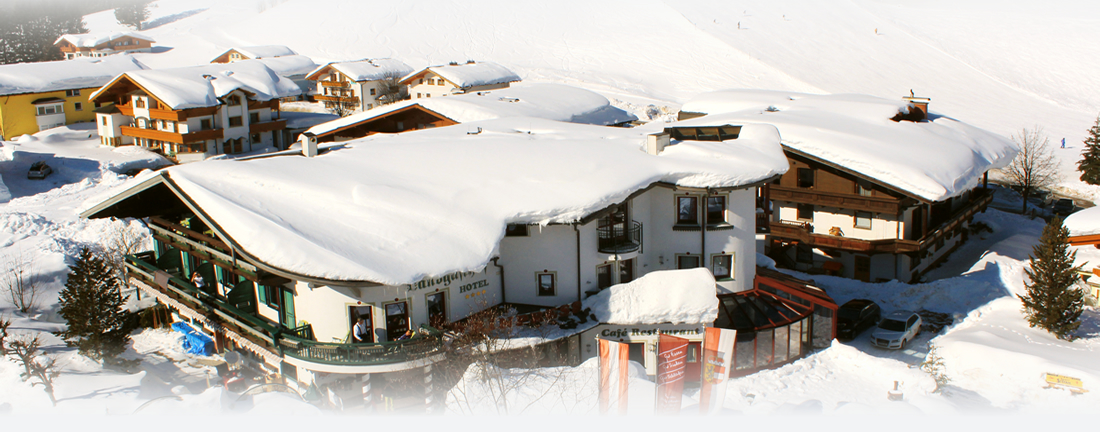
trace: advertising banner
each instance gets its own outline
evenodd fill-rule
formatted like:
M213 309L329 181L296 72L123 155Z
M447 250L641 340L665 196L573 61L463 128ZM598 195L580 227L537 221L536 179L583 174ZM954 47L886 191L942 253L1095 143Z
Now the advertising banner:
M703 363L699 405L701 414L708 414L716 412L720 409L725 398L726 386L732 365L734 345L736 337L736 330L707 327L705 331L703 346Z
M599 401L601 414L606 414L610 408L612 404L618 404L618 414L626 414L628 401L629 367L629 344L601 339L598 339L598 347L600 371L599 380Z
M661 334L658 339L657 364L657 376L656 386L657 390L655 411L659 414L679 414L682 402L683 387L686 375L686 360L689 341L687 339Z

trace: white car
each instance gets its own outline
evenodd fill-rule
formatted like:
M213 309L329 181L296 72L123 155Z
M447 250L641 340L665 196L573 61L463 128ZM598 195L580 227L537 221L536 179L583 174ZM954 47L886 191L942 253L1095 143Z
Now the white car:
M891 349L904 349L908 343L915 339L921 332L922 321L919 315L913 312L907 311L895 311L884 317L874 329L870 337L872 345L882 348Z

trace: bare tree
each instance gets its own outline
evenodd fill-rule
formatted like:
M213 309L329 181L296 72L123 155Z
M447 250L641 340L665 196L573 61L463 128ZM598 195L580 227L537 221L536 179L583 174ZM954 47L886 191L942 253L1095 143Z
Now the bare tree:
M125 257L146 250L146 241L148 237L145 233L134 229L128 221L114 221L103 243L104 254L119 280L125 284L128 279L126 276Z
M1036 126L1032 129L1024 128L1012 136L1013 141L1020 147L1020 152L1010 165L1001 170L1009 183L1019 189L1023 197L1022 212L1026 212L1027 201L1032 191L1036 189L1052 186L1059 180L1058 163L1049 144L1049 140L1045 135L1041 126Z
M0 356L6 355L6 343L5 341L8 335L8 329L12 324L11 320L4 317L0 317Z
M407 86L400 84L401 79L404 76L398 71L389 71L384 73L379 81L379 91L380 95L378 99L382 104L389 104L409 98Z
M10 303L24 313L28 313L37 308L43 288L33 255L18 250L6 256L4 263L4 270L0 277L0 290L6 291Z
M23 334L8 342L6 350L8 355L17 361L26 371L21 375L24 380L36 379L31 385L41 385L49 396L52 403L56 406L53 381L59 374L53 359L43 353L40 348L42 343L40 335L31 336Z
M338 116L339 117L345 117L349 115L355 111L352 105L342 102L336 102L329 104L328 103L326 107L330 113Z

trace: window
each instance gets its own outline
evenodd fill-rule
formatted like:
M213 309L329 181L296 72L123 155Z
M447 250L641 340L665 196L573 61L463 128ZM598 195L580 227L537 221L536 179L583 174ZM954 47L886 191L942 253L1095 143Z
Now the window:
M43 106L37 106L37 115L41 116L46 115L50 115L64 113L62 105L47 105Z
M510 224L506 226L505 237L523 237L529 235L528 228L527 224Z
M81 111L83 110L82 103L74 103L74 110L77 111Z
M250 123L260 123L260 117L258 112L251 112L253 113L249 113L249 119Z
M706 220L708 225L716 225L721 223L725 223L726 197L724 196L710 196L707 200L707 209Z
M372 88L371 89L369 94L373 96L376 95L376 90L378 89Z
M241 116L236 116L232 117L229 117L229 126L232 127L239 127L243 125L242 118Z
M212 128L212 120L210 119L201 119L200 122L200 130L208 130Z
M866 185L861 182L857 182L857 193L861 196L873 196L873 191L870 185Z
M429 325L438 328L447 323L446 301L444 292L438 292L426 295L427 310L428 308Z
M556 288L556 273L552 272L545 272L541 273L537 273L537 296L555 296Z
M804 221L813 221L814 206L811 204L797 204L797 219Z
M422 94L418 92L417 94L417 98L421 98L422 96Z
M233 95L228 97L227 96L226 101L227 105L232 106L236 106L241 104L240 96L236 95Z
M427 93L426 96L428 98L430 98L432 95L429 93Z
M729 254L720 254L718 255L713 255L711 268L713 274L716 279L729 279L733 278L732 268L733 262L733 255Z
M422 85L423 83L424 85L424 78L423 80L422 78L418 80L418 84ZM419 93L418 96L419 98Z
M864 211L856 211L855 216L855 222L854 224L855 228L867 229L871 229L873 213Z
M605 289L613 285L612 274L612 267L609 263L605 265L601 265L596 268L597 284L597 288L601 290Z
M72 90L66 90L65 93L66 93L66 97L69 97L80 96L80 90L78 89L74 89Z
M137 108L144 108L146 107L145 100L139 97L134 99L134 106Z
M250 138L251 142L252 143L257 144L261 143L261 138L260 134L256 133L258 134L251 134Z
M700 266L699 260L699 256L683 255L677 255L677 269L685 269L696 268Z
M626 283L630 282L634 280L634 263L635 259L631 259L619 261L619 276L618 283Z
M101 119L101 124L105 126L107 125L107 118L106 116L102 116Z
M684 196L682 197L677 197L677 224L686 224L697 225L698 223L697 210L697 197L689 196Z
M812 188L814 185L814 170L809 168L797 168L797 186L801 188Z

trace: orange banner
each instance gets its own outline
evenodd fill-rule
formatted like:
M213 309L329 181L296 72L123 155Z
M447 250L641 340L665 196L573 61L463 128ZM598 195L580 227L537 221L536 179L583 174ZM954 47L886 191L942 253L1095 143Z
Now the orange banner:
M735 330L707 327L705 331L705 337L703 345L703 367L699 402L701 414L707 414L716 412L721 409L725 397L726 385L729 377L736 334Z
M600 366L599 385L599 402L601 414L606 414L612 403L618 403L618 414L626 414L628 404L629 364L629 344L621 343L602 339L598 339L598 349Z

